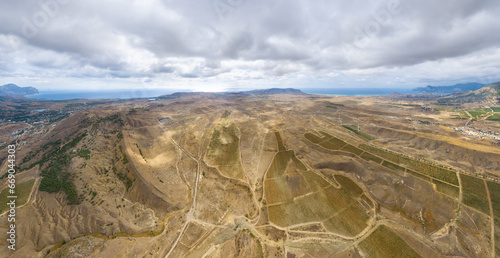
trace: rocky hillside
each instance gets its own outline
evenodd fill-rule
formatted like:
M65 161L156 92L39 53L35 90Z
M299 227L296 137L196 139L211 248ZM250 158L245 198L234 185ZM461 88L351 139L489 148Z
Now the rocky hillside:
M495 104L500 102L500 82L496 82L485 86L478 90L465 92L466 93L458 93L443 97L438 100L439 103L466 103L479 102L486 103Z

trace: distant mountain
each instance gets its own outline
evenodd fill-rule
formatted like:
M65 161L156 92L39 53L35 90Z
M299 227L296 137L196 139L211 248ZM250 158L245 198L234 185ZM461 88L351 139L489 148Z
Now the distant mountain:
M450 94L455 93L465 92L473 90L478 90L486 85L479 83L465 83L463 84L458 84L450 86L433 86L429 85L425 87L420 87L413 89L413 91L417 91L423 93L446 94Z
M443 97L438 100L439 103L471 103L476 102L496 104L500 103L500 81L495 83L489 84L477 90L463 93L457 93L447 96Z
M178 92L168 95L164 95L158 98L176 98L186 96L201 96L224 97L232 97L258 95L266 95L285 94L300 95L305 93L298 89L288 88L272 88L268 89L263 89L247 91L233 92L219 92L215 93L209 92Z
M298 89L288 88L271 88L269 89L265 89L248 91L240 92L241 93L247 94L262 95L266 95L283 94L287 94L298 95L305 94L305 93Z
M5 96L12 96L17 97L26 95L31 94L37 94L39 93L37 89L33 87L20 87L14 84L5 84L7 85L0 86L0 95Z

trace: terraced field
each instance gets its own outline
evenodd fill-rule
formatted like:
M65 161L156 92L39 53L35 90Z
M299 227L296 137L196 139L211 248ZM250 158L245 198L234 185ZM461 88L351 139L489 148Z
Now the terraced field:
M222 175L231 178L243 180L244 178L239 149L240 138L240 132L237 126L233 123L221 123L214 128L211 139L205 157L206 162L210 166L216 167Z
M281 227L289 227L303 223L322 222L326 229L332 232L348 236L355 236L368 226L370 216L367 209L358 201L364 194L360 187L350 179L336 174L335 180L340 184L340 188L336 188L326 180L312 171L308 170L300 160L296 158L293 150L286 150L278 133L276 133L279 151L275 156L267 173L264 181L265 193L269 215L269 221ZM371 201L368 205L372 207Z
M410 169L415 173L419 174L424 178L429 177L447 183L458 186L458 179L455 172L449 170L438 166L415 160L409 157L395 152L389 151L366 144L361 144L357 147L350 145L343 141L324 132L320 132L324 137L319 137L311 133L304 134L304 137L311 142L330 150L340 150L352 153L365 160L380 164L394 171L404 171L405 168ZM444 189L441 186L440 189Z
M350 126L346 125L343 125L343 127L351 131L363 139L369 141L377 139L371 135L368 134L364 132L357 130L355 126L351 125Z
M436 189L437 191L454 198L458 198L459 196L459 189L458 187L447 184L440 181L434 180L431 181L436 185Z
M454 112L458 115L451 115L454 116L455 118L462 119L468 119L470 118L465 111L461 110L457 111L451 111Z
M491 112L491 110L489 109L470 109L466 110L474 117L477 117L485 114L489 112Z
M305 138L314 143L318 144L323 147L330 150L339 150L345 146L347 145L347 143L343 141L324 132L320 132L323 136L324 137L319 137L311 133L308 133L304 134Z
M29 197L29 195L32 189L32 187L35 181L34 179L18 184L17 183L15 190L16 191L14 195L17 196L16 202L16 206L19 206L25 204ZM10 188L4 188L0 193L0 200L10 200L6 197L12 194L7 193ZM7 201L0 203L0 214L6 211L7 211L8 207L7 205Z
M500 121L500 113L494 113L494 114L490 116L487 118L486 119L486 120L495 121Z
M458 179L455 172L448 170L444 168L429 164L419 161L413 159L409 157L395 152L389 151L366 144L362 144L358 147L364 150L385 160L389 161L402 167L405 167L423 175L449 183L458 186Z
M387 227L382 225L377 228L374 232L359 244L359 246L365 254L366 253L370 257L382 257L386 258L393 257L403 257L407 258L414 257L422 257L412 248L400 237Z
M486 214L490 214L489 204L484 183L481 179L465 175L461 175L462 186L463 190L463 200L464 204L472 207Z
M492 204L492 206L494 217L494 227L495 247L495 252L497 256L500 256L500 184L488 181L487 184L489 191Z

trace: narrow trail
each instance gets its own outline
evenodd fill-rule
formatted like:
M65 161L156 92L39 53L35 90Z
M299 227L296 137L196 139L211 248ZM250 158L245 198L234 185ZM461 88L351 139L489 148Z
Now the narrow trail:
M196 204L198 185L199 181L200 167L199 161L195 158L187 151L183 148L170 136L169 132L164 129L161 123L159 124L160 128L165 132L170 139L175 145L179 149L187 155L193 160L195 161L197 165L196 178L193 196L193 201L192 206L187 214L187 219L180 232L176 240L165 257L170 257L171 254L179 242L185 231L190 221L194 220L194 213L196 209Z
M186 215L186 221L181 229L179 234L176 240L173 244L169 251L164 258L170 257L175 248L184 234L185 231L190 222L195 222L199 223L202 221L197 220L194 216L196 209L198 188L200 176L200 162L202 162L203 155L203 151L198 152L198 159L196 158L190 153L182 147L173 139L168 131L164 129L162 124L159 123L160 128L164 131L177 148L189 156L192 160L196 162L197 166L196 177L194 189L192 206L189 211ZM212 122L209 127L207 132L210 132L212 127L215 123L219 121L220 115L219 114ZM203 137L201 146L204 146L203 143L207 138L209 134L205 136L207 137ZM208 224L206 223L200 223L203 224Z
M491 241L491 246L492 250L491 257L495 257L495 239L494 235L495 231L494 222L494 217L492 204L489 189L487 183L487 181L483 179L483 180L485 187L489 204L490 211L490 215L491 223L490 222L491 228L491 237L490 235Z

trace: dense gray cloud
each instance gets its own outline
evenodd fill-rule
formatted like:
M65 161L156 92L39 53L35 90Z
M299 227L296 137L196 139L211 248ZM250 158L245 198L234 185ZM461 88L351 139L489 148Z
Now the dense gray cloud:
M20 78L24 80L70 82L89 79L104 82L113 79L126 85L136 81L142 83L157 82L156 87L172 83L188 85L218 82L233 86L259 87L263 85L299 85L304 87L354 85L368 85L369 81L378 85L411 86L429 82L444 83L454 81L473 80L478 81L495 80L500 71L500 5L494 0L454 0L432 1L402 0L307 1L263 0L194 0L190 1L154 0L146 1L114 0L106 1L38 0L0 1L0 75L3 81Z

